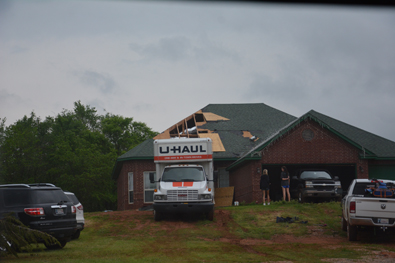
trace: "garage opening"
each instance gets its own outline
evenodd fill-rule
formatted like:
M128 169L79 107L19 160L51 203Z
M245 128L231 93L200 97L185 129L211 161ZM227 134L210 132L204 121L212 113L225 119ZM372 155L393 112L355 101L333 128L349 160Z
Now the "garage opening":
M333 176L338 176L341 182L342 186L343 192L347 190L352 181L352 180L356 178L356 168L354 164L335 164L331 165L325 164L313 164L279 165L268 165L262 164L262 170L267 169L271 180L270 197L273 201L279 201L283 199L282 194L281 181L280 177L281 173L281 167L286 166L289 172L291 177L300 169L308 168L309 169L325 169L329 171Z

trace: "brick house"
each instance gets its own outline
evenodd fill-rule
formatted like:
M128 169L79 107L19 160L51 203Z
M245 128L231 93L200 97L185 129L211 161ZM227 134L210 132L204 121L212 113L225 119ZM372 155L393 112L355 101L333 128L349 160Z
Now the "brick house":
M340 178L344 191L354 178L390 178L395 179L395 142L383 138L324 115L312 110L298 118L263 104L258 104L210 104L179 122L154 138L159 139L178 137L182 138L207 137L213 139L213 147L214 169L219 172L219 178L216 183L216 187L234 186L234 199L240 202L261 202L262 194L259 188L260 175L263 169L268 169L272 184L271 189L271 199L276 200L281 200L280 173L280 167L286 165L291 175L299 168L324 168ZM118 158L113 171L113 178L117 180L118 194L118 210L136 209L152 204L153 187L148 180L149 172L155 172L155 166L153 161L153 138L149 139Z

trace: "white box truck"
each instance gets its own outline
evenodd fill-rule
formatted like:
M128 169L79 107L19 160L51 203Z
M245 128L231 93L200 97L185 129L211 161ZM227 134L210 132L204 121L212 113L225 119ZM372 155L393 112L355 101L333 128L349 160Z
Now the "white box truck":
M156 173L150 173L150 179L151 183L155 183L154 200L153 206L154 212L154 219L157 221L161 220L164 214L171 213L194 213L205 214L206 218L212 221L214 216L214 177L212 153L212 142L210 138L187 138L185 139L159 139L154 141L154 160L156 167Z

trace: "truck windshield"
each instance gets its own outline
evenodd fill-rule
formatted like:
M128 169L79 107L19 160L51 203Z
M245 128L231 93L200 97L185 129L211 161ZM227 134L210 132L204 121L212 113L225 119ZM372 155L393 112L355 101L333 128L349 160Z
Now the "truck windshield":
M301 173L300 178L301 179L332 179L330 175L327 172L323 171L305 171Z
M170 167L172 168L167 168L165 169L162 177L162 181L167 182L186 182L203 181L205 180L204 173L202 167Z

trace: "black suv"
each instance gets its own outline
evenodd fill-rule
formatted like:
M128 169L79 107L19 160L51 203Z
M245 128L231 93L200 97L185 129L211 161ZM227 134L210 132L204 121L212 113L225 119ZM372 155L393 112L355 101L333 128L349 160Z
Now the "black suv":
M56 238L61 245L46 245L49 249L58 248L63 248L77 230L76 213L76 209L62 190L62 189L51 184L10 184L6 185L0 185L0 219L7 214L11 213L25 225L29 227L49 234Z
M325 170L317 169L302 169L297 171L295 175L291 177L291 183L290 187L291 195L295 198L297 198L299 202L303 203L309 199L313 200L324 199L333 199L337 201L340 201L342 197L342 190L341 183L337 176L332 176L329 171Z

